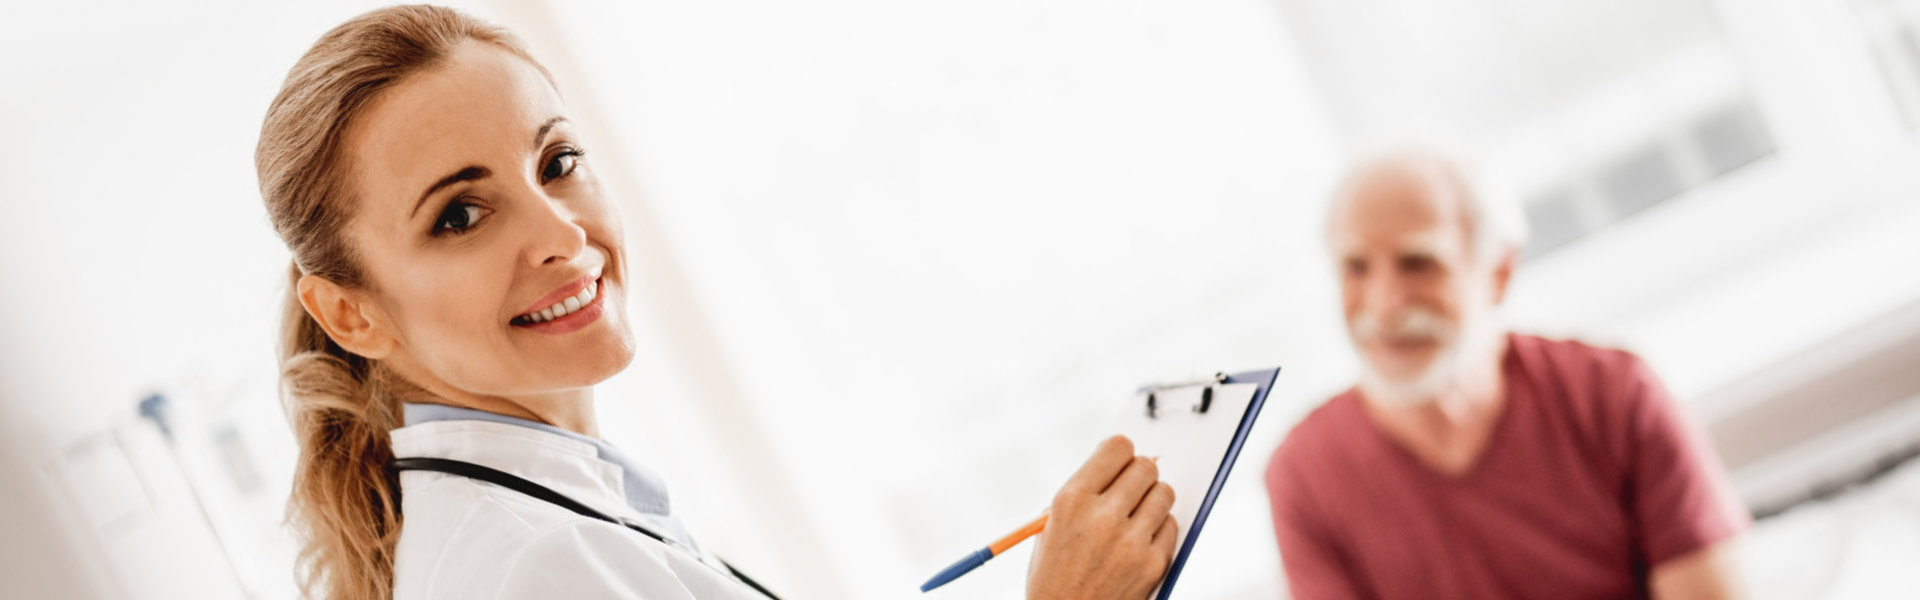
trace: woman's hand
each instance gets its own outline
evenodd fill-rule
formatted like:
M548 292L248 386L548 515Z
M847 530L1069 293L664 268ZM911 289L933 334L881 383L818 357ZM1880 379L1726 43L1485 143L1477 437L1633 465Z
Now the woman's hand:
M1089 460L1066 482L1053 499L1048 524L1038 540L1030 565L1027 593L1028 600L1141 599L1151 592L1165 573L1177 544L1177 526L1169 511L1175 499L1171 486L1159 481L1154 461L1134 455L1133 445L1125 436L1115 436L1104 441Z

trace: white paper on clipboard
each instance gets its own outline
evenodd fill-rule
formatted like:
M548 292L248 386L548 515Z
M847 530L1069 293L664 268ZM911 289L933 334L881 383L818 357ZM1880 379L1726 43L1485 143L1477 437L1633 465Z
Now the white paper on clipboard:
M1179 526L1180 543L1175 550L1176 556L1196 538L1188 535L1227 453L1234 441L1243 418L1261 384L1255 383L1214 384L1205 413L1198 411L1206 384L1155 390L1155 414L1149 418L1144 393L1135 395L1127 404L1128 410L1119 417L1119 430L1133 441L1136 455L1156 457L1160 479L1174 488L1175 498L1172 514ZM1151 598L1160 593L1157 588Z

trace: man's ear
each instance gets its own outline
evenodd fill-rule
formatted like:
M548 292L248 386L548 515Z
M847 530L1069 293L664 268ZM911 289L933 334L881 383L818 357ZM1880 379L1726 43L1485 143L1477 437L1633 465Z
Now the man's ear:
M1494 281L1493 300L1496 305L1503 304L1510 281L1518 260L1519 250L1511 248L1507 248L1500 251L1494 268L1493 277Z
M376 309L364 293L343 287L323 277L309 274L301 277L297 284L297 293L301 303L310 316L315 319L334 343L355 354L374 360L386 358L395 345L395 338L371 317Z

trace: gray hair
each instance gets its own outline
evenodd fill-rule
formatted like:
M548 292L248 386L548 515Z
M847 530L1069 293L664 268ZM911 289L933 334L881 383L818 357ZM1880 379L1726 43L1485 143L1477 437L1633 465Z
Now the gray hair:
M1445 187L1456 193L1464 212L1464 233L1475 260L1490 260L1504 251L1518 252L1528 242L1528 224L1516 198L1502 185L1500 180L1442 153L1425 150L1403 150L1376 155L1356 163L1336 192L1327 214L1325 234L1331 245L1341 207L1364 181L1381 173L1394 171L1412 173L1436 187Z

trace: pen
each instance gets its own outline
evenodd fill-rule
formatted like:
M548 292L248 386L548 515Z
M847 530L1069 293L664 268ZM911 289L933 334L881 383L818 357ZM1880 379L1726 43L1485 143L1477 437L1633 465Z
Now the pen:
M976 568L992 558L1043 530L1048 520L1048 515L1043 515L1014 532L971 554L943 570L922 585L920 589L924 593L952 581Z

